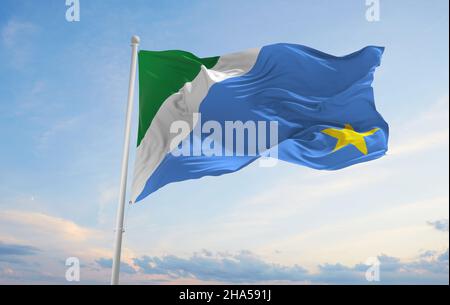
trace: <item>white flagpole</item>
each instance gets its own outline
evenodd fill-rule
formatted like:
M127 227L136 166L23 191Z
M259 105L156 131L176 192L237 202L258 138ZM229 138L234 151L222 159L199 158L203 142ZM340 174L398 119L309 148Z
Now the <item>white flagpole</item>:
M130 141L131 119L133 110L134 96L135 82L136 78L137 58L138 48L140 41L139 36L133 36L131 40L132 53L131 62L129 85L126 119L125 134L123 150L123 155L121 169L121 177L119 195L119 201L117 213L117 218L115 234L115 241L113 263L112 270L111 285L119 285L120 262L121 258L122 237L124 230L123 226L124 218L127 177Z

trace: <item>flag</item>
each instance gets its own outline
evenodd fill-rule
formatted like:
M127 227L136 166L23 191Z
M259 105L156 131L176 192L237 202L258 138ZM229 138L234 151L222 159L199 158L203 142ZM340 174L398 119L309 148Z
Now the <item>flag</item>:
M371 46L346 56L336 57L305 46L281 43L218 57L200 58L186 51L139 51L139 130L132 191L132 201L137 202L169 183L235 172L257 160L281 160L321 170L335 170L381 157L387 152L388 125L376 110L372 85L375 70L380 64L384 48Z

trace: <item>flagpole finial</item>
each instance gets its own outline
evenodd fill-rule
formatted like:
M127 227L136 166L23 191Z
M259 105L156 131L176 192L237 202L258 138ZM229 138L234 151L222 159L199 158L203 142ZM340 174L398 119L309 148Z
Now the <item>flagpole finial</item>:
M138 44L140 43L140 39L139 36L135 35L133 35L131 39L131 43L134 44Z

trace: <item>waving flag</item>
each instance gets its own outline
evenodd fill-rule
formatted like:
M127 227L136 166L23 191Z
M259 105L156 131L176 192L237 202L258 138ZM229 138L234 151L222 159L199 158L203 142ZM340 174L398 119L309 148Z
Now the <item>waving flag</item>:
M169 183L208 176L216 176L237 171L265 155L289 162L317 169L334 170L381 157L387 152L388 126L375 108L372 84L375 69L379 66L384 49L380 47L368 47L344 57L335 57L301 45L285 44L275 44L252 50L216 57L200 58L185 51L140 51L139 58L140 103L138 143L132 194L133 201L138 201ZM240 126L246 131L243 135L228 139L228 131Z

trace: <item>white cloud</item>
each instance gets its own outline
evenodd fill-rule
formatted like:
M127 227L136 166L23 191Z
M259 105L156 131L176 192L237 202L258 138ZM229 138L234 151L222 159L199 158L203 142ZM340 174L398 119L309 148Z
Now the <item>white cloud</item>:
M36 138L37 146L37 150L45 150L49 147L50 143L55 137L61 133L69 131L73 131L77 125L78 127L84 116L76 116L67 119L63 119L53 123L48 129L43 132Z
M257 253L264 253L266 257L292 263L296 257L301 257L306 265L310 266L322 262L339 261L346 264L352 264L367 257L371 257L381 252L390 253L404 259L411 257L419 250L439 247L444 248L448 247L448 240L437 234L427 226L424 219L436 217L438 215L448 214L448 196L443 196L411 203L407 202L399 204L357 217L349 217L327 224L322 223L300 233L289 235L261 246ZM276 249L282 249L282 254L272 255Z
M23 68L30 59L32 55L33 41L34 38L39 31L40 30L38 26L32 23L26 21L22 21L11 19L1 30L1 34L2 44L6 47L9 52L10 56L10 63L16 68Z
M100 225L111 222L113 216L109 213L111 209L109 208L114 208L113 203L115 203L118 198L118 192L117 194L118 187L114 185L104 186L100 187L99 192L99 197L98 201L99 205L97 220Z
M435 228L436 230L444 232L449 232L449 219L440 219L442 220L433 221L429 221L428 224Z
M449 147L449 96L445 96L430 106L429 109L417 117L402 124L397 125L398 128L392 130L392 139L389 154L399 157L416 153L433 150L442 147Z
M135 258L132 265L124 265L124 272L138 276L143 274L150 275L154 281L164 283L180 282L183 278L187 284L199 281L214 283L233 283L248 284L252 283L281 284L306 284L310 283L319 284L369 284L365 278L365 272L370 267L361 262L351 266L340 263L326 263L318 266L317 272L311 272L298 264L290 265L285 265L269 262L249 251L241 251L237 253L219 252L215 253L204 250L189 257L183 257L172 255L157 257L144 256ZM428 251L426 256L422 255L409 261L404 261L398 258L385 255L377 255L380 264L381 284L448 284L448 249L442 251ZM110 261L106 259L97 260L102 268L110 269ZM145 278L140 281L145 283Z
M73 221L39 212L32 212L20 210L8 210L0 212L0 244L0 248L5 254L8 250L12 254L3 257L3 262L0 266L0 283L64 283L65 266L64 262L69 257L76 257L80 259L82 266L83 278L85 282L96 282L107 283L109 275L105 272L100 273L90 266L95 264L95 260L104 257L111 257L112 239L112 231L109 237L103 232L96 229L83 226ZM130 251L124 248L124 260L129 261L128 255ZM26 258L17 254L24 253L24 250L28 250Z
M1 31L2 40L5 45L10 48L17 47L22 39L26 38L27 35L37 32L38 27L33 24L29 22L23 22L15 20L10 20Z
M43 235L50 237L54 240L60 239L66 242L82 242L89 239L98 238L100 234L94 230L82 227L72 221L57 217L47 215L43 213L22 211L17 211L12 210L8 211L0 211L0 218L2 225L2 229L6 231L7 223L24 228L29 228L31 232L35 233L30 235Z
M443 130L441 131L436 131L426 134L416 134L413 139L407 140L402 142L398 146L394 146L390 151L390 154L395 155L400 155L416 153L430 150L442 146L448 146L449 136L449 130Z
M64 262L69 257L78 257L82 265L82 279L84 283L100 283L105 284L109 282L110 272L106 270L99 270L97 262L100 259L110 259L112 255L113 239L113 230L102 231L98 229L80 225L74 221L40 212L32 212L20 210L7 210L0 212L0 257L0 278L0 283L64 283L65 266ZM131 265L136 253L124 244L122 251L122 263Z

